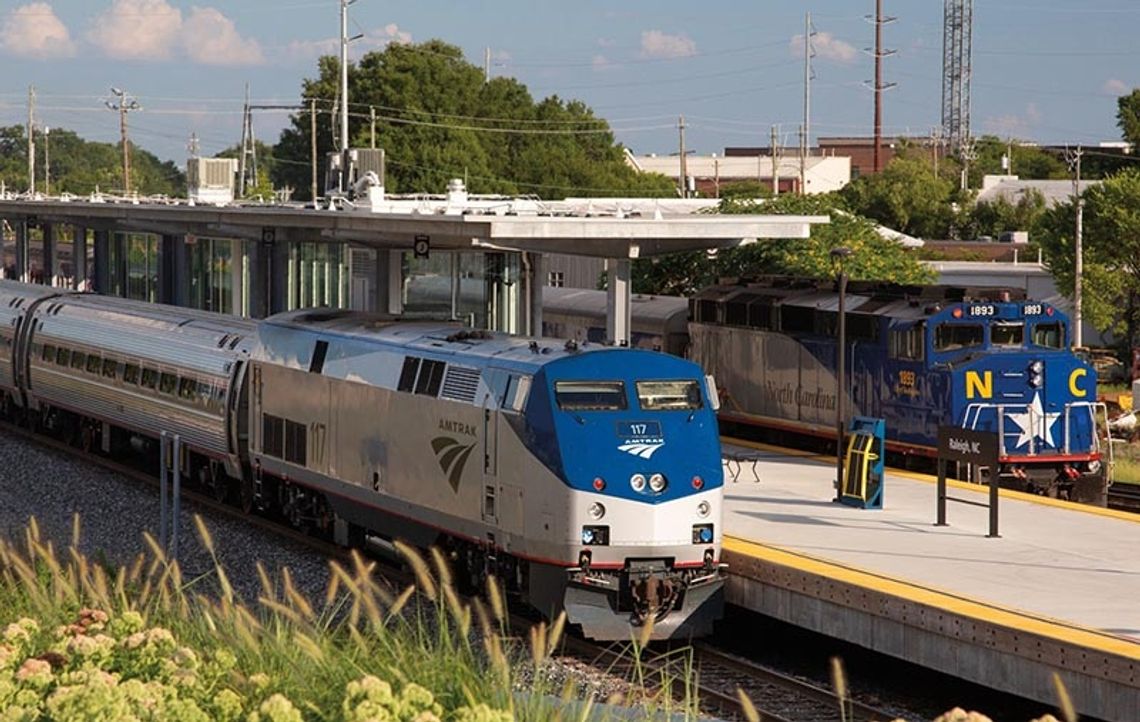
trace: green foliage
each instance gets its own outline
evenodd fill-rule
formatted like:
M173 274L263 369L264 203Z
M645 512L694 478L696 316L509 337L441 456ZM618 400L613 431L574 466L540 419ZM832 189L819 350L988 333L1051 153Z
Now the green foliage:
M904 156L896 158L879 174L862 176L854 180L839 192L850 210L890 228L919 238L936 239L948 237L953 215L950 205L955 188L949 181L935 175L930 162Z
M1118 98L1117 105L1117 123L1122 133L1122 138L1136 148L1140 148L1140 88L1135 88L1129 94Z
M369 105L377 109L377 146L386 149L387 168L386 188L393 192L441 193L450 178L463 178L473 193L533 194L547 198L596 195L674 196L674 183L664 176L640 174L628 167L607 123L580 101L566 101L554 96L535 102L525 86L512 78L496 78L484 83L483 70L465 61L459 48L434 39L418 45L391 44L383 51L369 53L349 69L349 94L353 101L349 126L352 145L366 148L371 142ZM279 163L273 174L274 183L296 187L298 197L308 198L311 183L310 113L296 114L274 150ZM339 61L331 56L319 60L318 78L302 81L303 102L318 98L317 137L319 163L323 166L325 153L335 148L334 133L340 122L323 99L337 97Z
M748 201L727 200L722 202L721 210L726 213L830 215L830 224L813 225L809 239L775 239L719 251L713 259L703 252L681 253L657 259L637 260L633 266L633 283L635 292L674 295L689 295L725 276L788 275L818 277L833 277L837 269L830 255L832 248L847 247L854 252L844 261L844 270L854 279L882 280L903 283L922 283L933 281L933 273L920 264L916 258L895 241L883 238L870 220L844 210L840 197L834 194L804 196L785 194L759 204Z
M1028 231L1031 239L1036 237L1039 225L1044 217L1046 209L1045 197L1038 191L1033 190L1018 198L1016 203L1012 203L1004 197L1000 197L990 202L981 202L974 204L968 212L960 234L965 238L978 238L982 236L989 236L997 240L1002 232L1022 230Z
M54 195L65 193L87 195L98 189L107 192L122 192L122 154L120 145L86 141L70 130L57 128L50 132L50 192ZM131 144L131 188L144 195L186 195L186 180L183 171L172 162L162 162L156 156ZM28 187L27 166L27 140L23 126L0 127L0 180L11 190L24 190ZM44 141L37 137L37 190L44 191Z
M1137 308L1140 303L1140 228L1140 169L1132 169L1109 178L1084 191L1082 303L1083 317L1101 332L1110 331L1127 342L1136 338ZM1074 285L1074 261L1075 211L1072 203L1058 205L1045 213L1040 224L1040 240L1046 263L1064 294L1072 295Z
M1069 177L1068 169L1062 159L1037 147L1021 145L1018 141L1003 140L991 134L977 139L975 147L977 157L970 167L970 185L974 188L980 187L983 176L989 174L1004 174L1010 171L1022 179L1063 179ZM1002 169L1002 157L1012 154L1012 169Z
M748 180L722 184L720 188L720 198L723 200L744 200L760 198L768 198L772 197L772 190L770 186L753 180Z

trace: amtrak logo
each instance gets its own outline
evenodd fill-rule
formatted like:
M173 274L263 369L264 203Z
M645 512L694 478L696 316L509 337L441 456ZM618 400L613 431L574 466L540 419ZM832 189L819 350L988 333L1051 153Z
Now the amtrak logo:
M1028 405L1022 413L1006 412L1005 418L1018 427L1019 435L1014 448L1019 448L1026 445L1033 439L1041 439L1048 447L1057 447L1052 431L1057 421L1062 414L1058 412L1044 412L1039 391L1034 397L1032 403Z
M466 464L477 442L473 442L464 445L455 438L441 436L432 439L431 444L441 468L447 477L448 481L454 492L458 493L458 487Z
M664 440L656 439L644 439L626 442L616 447L621 451L645 459L650 459L655 452L666 444Z

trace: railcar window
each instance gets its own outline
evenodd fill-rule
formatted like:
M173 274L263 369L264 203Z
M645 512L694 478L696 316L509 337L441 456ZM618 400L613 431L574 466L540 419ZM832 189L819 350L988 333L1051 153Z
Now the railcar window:
M209 384L205 382L197 382L197 391L198 403L205 408L210 409L215 409L213 387Z
M70 349L64 348L57 348L56 357L56 364L62 366L68 366L70 362Z
M991 325L991 344L1001 346L1022 346L1024 342L1024 324L1021 322L998 322Z
M940 351L953 350L982 345L984 337L984 326L975 324L940 324L935 331L935 350Z
M628 404L623 381L556 381L555 386L556 400L560 409L569 411L584 410L625 410Z
M193 399L197 391L197 382L195 379L187 378L181 378L179 382L178 393L179 397L186 400L190 400Z
M815 329L814 319L815 313L814 309L794 306L780 306L780 330L786 333L813 333Z
M155 369L149 368L145 368L142 370L141 385L146 388L155 389L157 386L159 375Z
M102 363L102 359L99 355L91 354L87 356L86 367L86 372L94 374L99 374Z
M702 408L702 402L699 384L693 380L681 380L679 381L637 381L635 385L641 409L646 411L667 410L689 410Z
M770 304L753 302L749 307L748 312L748 326L760 329L772 329L772 308Z
M1059 322L1054 323L1039 323L1034 326L1033 333L1033 343L1038 346L1058 349L1063 347L1064 333L1064 325Z
M106 378L115 378L117 375L118 367L118 363L116 360L105 358L102 364L102 375Z
M411 392L415 385L415 381L421 359L417 357L405 357L397 388L398 391Z
M54 345L48 345L44 344L42 352L42 360L46 363L50 363L54 361L56 356L57 350Z
M82 370L86 364L86 355L84 352L74 351L71 356L71 368L78 370Z
M132 385L137 385L139 381L139 374L140 370L138 366L134 364L125 364L123 374L123 379L125 383Z
M173 395L174 392L177 385L177 376L174 374L165 372L160 374L159 385L159 389L160 393Z

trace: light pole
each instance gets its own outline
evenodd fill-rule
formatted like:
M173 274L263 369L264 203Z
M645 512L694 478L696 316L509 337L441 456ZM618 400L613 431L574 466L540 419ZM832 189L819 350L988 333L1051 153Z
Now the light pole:
M845 420L844 416L845 376L845 297L848 278L844 268L844 260L853 253L848 247L837 247L830 250L830 256L837 266L838 272L837 278L839 295L838 302L837 367L836 392L836 417L837 439L836 464L836 501L840 499L843 493Z

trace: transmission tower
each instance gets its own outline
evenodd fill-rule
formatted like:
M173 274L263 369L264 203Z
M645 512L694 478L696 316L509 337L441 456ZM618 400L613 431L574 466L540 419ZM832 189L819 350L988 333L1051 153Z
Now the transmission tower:
M970 135L970 101L972 22L972 0L944 0L944 44L942 91L942 119L943 133L952 153L958 153Z

